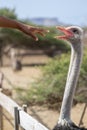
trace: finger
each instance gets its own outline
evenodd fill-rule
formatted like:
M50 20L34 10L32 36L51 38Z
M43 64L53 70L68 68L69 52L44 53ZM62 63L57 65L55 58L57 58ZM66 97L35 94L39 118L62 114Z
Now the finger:
M36 33L42 35L40 36L45 36L45 34L41 32L38 32Z
M35 41L38 41L38 37L31 33L27 33L27 35L31 36Z
M30 36L36 41L38 41L38 37L34 35Z
M59 29L60 26L56 26L56 29L60 30Z
M59 39L59 36L55 36L54 38Z
M36 30L32 33L37 34L39 34L44 37L45 36L48 31L49 33L49 30L45 30L39 29L40 30Z
M47 30L43 30L47 33L51 32L48 30Z
M31 31L37 33L35 32L39 32L48 33L50 31L48 30L47 30L39 28L31 28L30 32Z
M36 31L44 33L48 33L50 31L48 30L43 29L39 29Z

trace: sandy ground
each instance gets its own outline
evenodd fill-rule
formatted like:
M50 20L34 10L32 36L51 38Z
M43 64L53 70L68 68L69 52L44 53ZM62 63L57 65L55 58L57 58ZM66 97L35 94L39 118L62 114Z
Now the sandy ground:
M15 87L16 87L26 88L26 90L29 85L31 83L37 79L41 74L40 69L37 67L24 67L23 66L22 71L15 72L13 71L12 70L10 67L4 67L6 68L1 68L1 70L4 74L5 76L5 80L3 82L3 86L7 88L12 89Z
M3 86L6 88L14 89L12 88L16 86L22 87L26 89L27 89L27 88L31 82L32 82L38 78L41 74L40 69L37 67L23 67L22 71L17 72L13 72L11 68L7 67L3 68L1 68L1 69L5 75L8 80L14 85L13 87L5 80L4 79ZM49 128L52 129L54 125L55 125L57 121L59 116L59 112L58 111L50 110L48 108L40 106L35 106L31 107L31 105L28 109L28 113L35 118L45 125ZM77 124L79 124L80 118L85 104L77 104L74 108L73 106L72 113L72 120ZM13 130L14 128L7 122L5 118L4 119L4 130ZM84 126L87 127L87 109L83 120ZM9 115L10 120L13 122L12 116L11 118ZM3 112L6 113L7 116L9 114L5 111Z

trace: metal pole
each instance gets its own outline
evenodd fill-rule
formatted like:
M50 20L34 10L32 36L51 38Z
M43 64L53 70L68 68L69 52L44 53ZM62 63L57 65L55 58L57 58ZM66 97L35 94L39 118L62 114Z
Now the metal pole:
M19 112L17 107L14 107L14 130L19 130Z

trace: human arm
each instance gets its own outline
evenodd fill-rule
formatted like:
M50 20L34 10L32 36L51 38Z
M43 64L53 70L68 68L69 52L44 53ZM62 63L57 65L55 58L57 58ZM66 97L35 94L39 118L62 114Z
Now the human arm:
M38 36L37 38L36 34L39 34L43 36L45 35L43 34L49 31L41 28L28 25L22 23L16 20L13 20L6 17L0 16L0 27L9 28L17 29L30 36L37 41L38 40Z

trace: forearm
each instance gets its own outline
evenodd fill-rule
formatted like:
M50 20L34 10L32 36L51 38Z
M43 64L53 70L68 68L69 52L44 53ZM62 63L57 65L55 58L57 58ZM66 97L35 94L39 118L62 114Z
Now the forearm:
M19 24L22 24L14 20L10 19L6 17L0 16L0 27L11 28L20 29Z
M35 27L28 25L22 23L15 20L10 19L6 17L0 16L0 27L9 28L17 29L21 31L29 36L31 36L33 39L38 40L37 36L36 35L36 34L40 34L40 35L44 36L44 33L49 32L47 30L41 29L37 27Z

